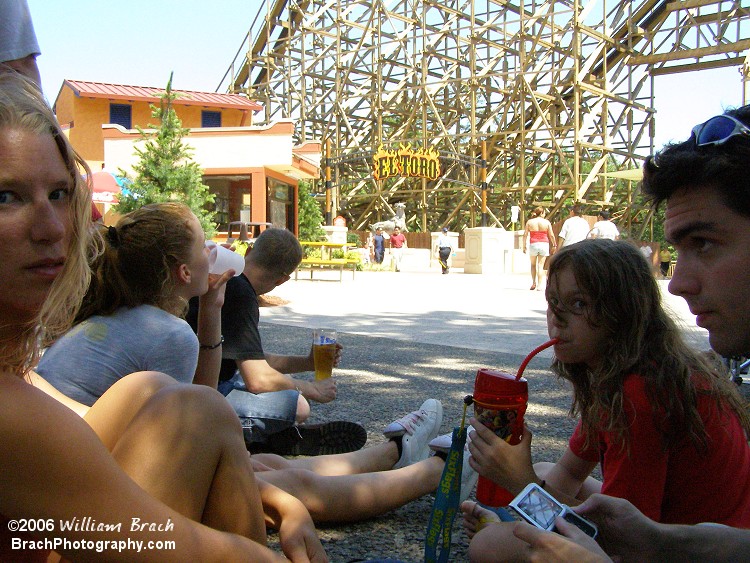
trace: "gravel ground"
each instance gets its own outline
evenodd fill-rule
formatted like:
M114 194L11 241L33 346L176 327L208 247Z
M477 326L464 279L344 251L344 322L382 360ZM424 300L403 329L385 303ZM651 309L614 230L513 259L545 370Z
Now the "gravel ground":
M339 340L345 346L342 364L335 372L338 388L338 400L326 405L314 405L311 423L338 419L360 421L368 429L368 445L383 441L382 430L389 422L415 409L427 398L438 398L443 402L444 416L441 433L448 433L460 420L464 396L471 393L477 369L487 367L515 372L528 351L523 349L519 355L478 351L467 348L422 344L391 339L339 333ZM388 558L411 562L423 561L425 532L434 497L429 495L378 518L354 524L318 526L319 536L332 562L338 563ZM530 363L524 374L529 379L529 404L525 419L533 433L532 454L535 461L556 461L564 450L575 423L566 416L571 400L565 382L560 382L547 370L549 359L537 359ZM261 322L261 331L267 351L274 353L301 354L308 350L310 329ZM467 539L457 518L454 528L450 561L466 561ZM272 534L269 539L271 545L278 548L277 537Z

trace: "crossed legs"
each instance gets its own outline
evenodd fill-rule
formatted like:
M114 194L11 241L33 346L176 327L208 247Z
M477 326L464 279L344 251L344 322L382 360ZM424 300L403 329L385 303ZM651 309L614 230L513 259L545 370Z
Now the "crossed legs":
M163 374L143 372L123 378L92 406L85 418L124 470L145 490L179 512L210 527L243 535L260 543L265 544L264 516L255 477L280 488L301 500L316 522L364 520L392 510L435 490L439 483L445 462L439 457L431 457L396 470L390 470L400 457L393 440L351 453L290 460L271 454L258 454L250 457L246 450L239 421L233 410L220 394L203 386L178 384Z
M145 491L186 516L213 528L242 535L264 545L266 541L264 516L261 501L237 416L219 393L204 386L179 384L166 376L152 372L141 372L124 378L114 385L91 407L85 418L126 473Z
M347 454L292 460L286 468L256 472L257 478L274 485L291 494L303 502L315 522L343 522L358 521L378 516L434 491L438 486L444 465L442 458L434 456L399 469L389 470L398 459L396 447L393 441Z
M260 454L252 456L258 479L274 485L296 497L306 506L315 522L327 522L358 521L379 515L399 507L437 489L445 462L438 456L428 457L428 443L436 434L442 419L442 409L438 401L430 399L424 403L420 409L391 424L386 435L398 436L399 428L408 434L400 437L402 456L396 442L392 440L350 453L289 460L274 455ZM393 469L397 463L406 467Z

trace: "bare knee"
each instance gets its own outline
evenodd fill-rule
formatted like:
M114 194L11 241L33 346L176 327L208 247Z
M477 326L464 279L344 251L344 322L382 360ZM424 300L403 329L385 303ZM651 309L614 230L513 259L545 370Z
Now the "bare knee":
M306 469L288 468L255 473L257 477L279 488L300 500L310 513L314 521L323 521L331 519L331 515L327 514L328 506L328 501L323 480L327 478Z
M308 419L311 413L311 409L309 403L301 393L298 396L297 409L295 419L296 423L301 423Z
M317 491L318 487L316 480L320 477L308 469L290 468L284 469L277 469L266 472L258 473L262 478L292 495L305 502L305 499L310 496L310 492Z
M203 385L183 384L177 384L163 388L155 394L149 402L150 407L158 409L161 417L174 419L183 429L188 425L201 428L205 431L215 432L220 428L226 431L243 432L238 416L223 396L216 390Z
M122 378L113 385L111 389L122 393L127 392L131 397L136 396L146 399L152 396L162 389L172 385L178 385L177 381L171 377L163 373L154 371L142 371L132 373Z

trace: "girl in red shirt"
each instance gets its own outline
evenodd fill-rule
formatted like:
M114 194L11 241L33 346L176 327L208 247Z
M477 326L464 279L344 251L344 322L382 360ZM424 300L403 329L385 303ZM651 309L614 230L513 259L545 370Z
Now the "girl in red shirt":
M626 498L649 517L659 522L689 524L712 522L750 528L750 448L747 440L750 418L734 383L708 355L695 351L684 342L677 326L662 306L660 291L647 262L633 244L596 238L563 248L552 259L549 272L547 321L549 336L557 339L552 370L573 385L572 415L580 419L563 457L556 463L532 463L528 429L519 447L510 446L474 420L471 446L473 468L515 494L531 481L539 484L562 502L574 506L595 492ZM510 546L518 545L507 527L493 525L479 536L472 548L480 561L507 557ZM463 506L468 531L475 532L478 518L489 515L469 502ZM602 482L589 475L600 464Z

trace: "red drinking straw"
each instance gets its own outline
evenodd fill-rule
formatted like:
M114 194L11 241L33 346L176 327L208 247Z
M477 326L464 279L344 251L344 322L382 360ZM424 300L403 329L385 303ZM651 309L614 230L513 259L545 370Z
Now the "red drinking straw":
M527 365L531 360L535 356L540 352L547 348L551 347L559 341L555 338L541 345L536 348L530 353L526 357L521 364L516 377L516 382L520 379Z

